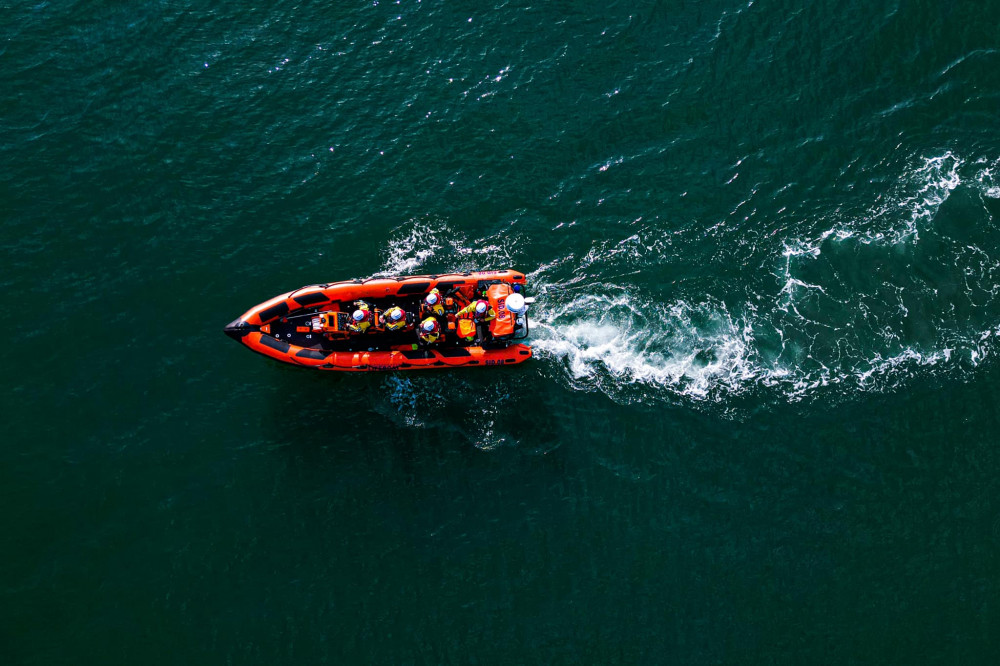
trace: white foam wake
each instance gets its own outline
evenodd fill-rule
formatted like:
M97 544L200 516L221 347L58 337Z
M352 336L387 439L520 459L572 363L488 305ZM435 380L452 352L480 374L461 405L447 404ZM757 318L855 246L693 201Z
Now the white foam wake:
M667 387L695 399L705 399L723 388L731 392L740 389L756 372L750 361L747 331L734 322L722 303L708 301L694 305L681 300L666 306L645 301L623 290L613 294L590 293L576 296L546 311L535 323L534 347L544 356L562 359L571 377L577 382L592 383L611 391L624 383L636 383L648 386Z
M966 184L987 197L1000 196L994 173L1000 162L977 161L971 170L962 159L950 152L923 159L886 201L859 221L843 221L816 235L782 242L777 262L775 291L749 293L734 310L713 296L661 303L620 281L631 273L605 278L609 272L620 272L623 256L628 264L650 264L663 249L632 235L616 243L613 239L597 239L588 253L553 260L530 274L541 302L534 319L534 344L540 355L561 361L567 381L578 388L596 388L620 400L643 399L665 393L699 401L723 401L749 390L765 390L792 402L830 393L827 387L839 387L836 395L895 389L917 373L966 373L995 353L1000 331L988 315L1000 302L995 283L1000 267L994 248L978 248L931 233L934 243L920 243L920 232L933 229L938 211L955 189ZM963 320L953 313L970 312Z
M981 159L976 161L977 169L975 179L981 188L984 196L996 199L1000 199L1000 178L995 174L1000 166L1000 161L989 164L986 159Z
M519 246L518 236L506 230L472 241L463 233L450 228L445 221L438 219L413 219L396 228L390 237L382 275L403 275L424 272L456 272L505 268L517 265L521 262L513 249Z
M383 275L403 275L416 273L446 247L453 247L462 240L450 231L445 223L437 220L416 219L409 222L394 230L390 239Z
M922 164L904 179L899 192L891 193L886 202L868 212L860 222L864 230L858 230L858 221L844 221L822 232L816 237L791 239L785 242L782 254L786 260L793 257L807 255L819 256L823 242L829 239L840 240L854 239L864 244L879 243L892 244L919 239L919 228L930 220L949 196L962 182L960 171L964 161L949 151L941 155L928 158L921 158ZM903 210L902 220L898 213Z
M535 317L532 342L539 356L562 362L568 382L577 389L597 389L622 402L661 397L659 392L696 401L722 402L757 388L793 402L813 397L824 387L839 386L846 392L879 392L896 388L917 370L938 367L974 369L994 352L1000 327L940 341L940 348L906 347L897 352L876 351L868 355L826 359L804 348L797 362L787 363L783 354L778 359L762 353L756 330L776 330L769 318L752 311L745 322L730 314L722 303L708 301L694 305L683 301L661 306L620 290L614 294L588 294L571 299ZM549 285L550 294L559 288Z

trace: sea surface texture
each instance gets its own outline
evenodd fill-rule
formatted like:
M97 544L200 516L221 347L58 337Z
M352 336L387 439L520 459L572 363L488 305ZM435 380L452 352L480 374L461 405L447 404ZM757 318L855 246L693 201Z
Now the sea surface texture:
M0 454L0 664L997 664L1000 639L1000 2L869 1L445 2L426 0L247 3L15 1L0 5L0 280L7 323L1 347L5 443ZM302 285L362 277L511 267L528 274L535 359L520 367L432 373L339 375L286 366L254 354L223 335L222 327L253 305Z

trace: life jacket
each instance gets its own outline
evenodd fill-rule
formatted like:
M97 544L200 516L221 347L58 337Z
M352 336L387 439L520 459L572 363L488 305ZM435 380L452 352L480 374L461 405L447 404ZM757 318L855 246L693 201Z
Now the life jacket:
M421 308L424 313L431 314L439 316L443 316L445 312L444 307L444 300L438 288L434 288L427 295L422 302ZM432 296L436 296L436 302L432 305L428 303L428 298Z
M382 315L382 324L385 330L390 331L395 331L403 329L407 326L407 321L405 312L397 306L385 311ZM401 318L395 322L389 316L398 309L402 314Z
M426 343L433 343L437 342L441 334L440 326L435 319L429 317L423 321L422 321L418 329L419 333L419 339ZM424 330L424 324L429 321L433 322L435 325L434 331L428 332Z

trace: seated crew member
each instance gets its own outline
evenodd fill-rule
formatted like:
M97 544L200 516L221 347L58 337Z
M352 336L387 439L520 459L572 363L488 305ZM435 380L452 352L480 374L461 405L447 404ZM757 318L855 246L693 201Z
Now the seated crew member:
M357 308L353 313L351 317L351 322L347 327L351 332L358 333L364 333L370 328L374 320L374 316L368 304L363 301L355 301Z
M399 331L405 329L407 326L406 314L402 308L398 306L394 306L382 314L382 325L386 331Z
M433 317L428 317L420 323L418 330L419 340L425 344L433 344L438 342L441 332L441 327L437 320Z
M438 288L433 288L424 299L421 306L421 313L428 315L444 316L444 300Z
M496 311L490 307L487 301L483 300L479 300L471 303L462 309L457 313L456 317L460 319L465 318L471 319L477 323L483 323L488 322L496 318Z

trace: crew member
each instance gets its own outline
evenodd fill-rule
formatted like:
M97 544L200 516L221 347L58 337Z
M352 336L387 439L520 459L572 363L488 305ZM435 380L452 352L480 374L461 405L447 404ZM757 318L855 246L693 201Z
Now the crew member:
M386 331L399 331L404 329L407 325L406 315L403 309L397 305L382 313L382 320L383 326Z
M424 299L421 308L423 314L440 316L444 316L444 300L438 288L433 288Z
M469 318L478 323L483 323L488 322L496 318L496 313L494 309L490 307L486 300L479 300L471 303L459 311L456 316L458 318Z
M441 332L441 327L437 320L433 317L428 317L419 324L418 334L420 341L426 344L433 344L438 342Z
M368 304L363 301L355 301L356 308L351 317L352 321L347 326L348 330L357 333L364 333L370 328L373 322L374 318L373 314Z

